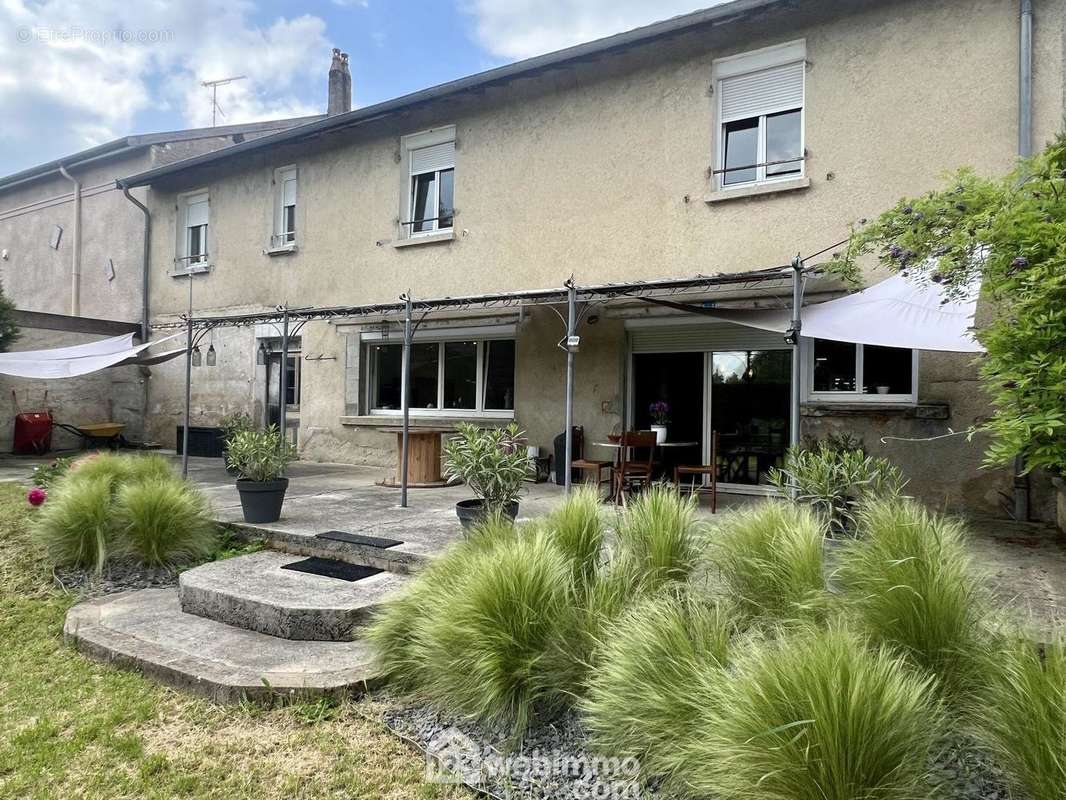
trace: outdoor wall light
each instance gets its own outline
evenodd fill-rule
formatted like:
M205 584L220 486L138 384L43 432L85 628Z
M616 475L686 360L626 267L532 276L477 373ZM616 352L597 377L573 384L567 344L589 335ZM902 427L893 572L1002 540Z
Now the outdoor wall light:
M197 367L201 366L202 361L202 357L201 352L198 346L195 346L192 351L191 356L191 360L192 366Z
M206 356L206 362L207 366L216 366L216 353L215 349L212 344L210 344Z
M267 358L267 352L265 344L263 341L260 341L257 351L256 362L259 365L265 365Z

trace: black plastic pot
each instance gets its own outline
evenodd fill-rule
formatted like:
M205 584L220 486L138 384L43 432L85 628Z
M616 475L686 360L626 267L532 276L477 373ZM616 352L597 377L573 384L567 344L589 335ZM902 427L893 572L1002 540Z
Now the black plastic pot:
M240 497L245 521L251 523L265 523L277 521L280 517L286 491L289 482L288 478L281 478L271 481L255 481L244 479L237 479L236 484Z
M489 508L482 499L468 499L456 503L456 512L463 529L471 530L489 515ZM513 521L517 516L519 508L519 501L513 501L503 507L503 513Z

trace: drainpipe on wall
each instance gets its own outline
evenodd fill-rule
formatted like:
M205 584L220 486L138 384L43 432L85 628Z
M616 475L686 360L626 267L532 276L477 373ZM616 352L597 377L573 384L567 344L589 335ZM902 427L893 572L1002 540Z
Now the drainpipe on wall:
M1031 0L1020 0L1018 116L1018 155L1023 158L1032 155L1032 41L1033 9ZM1013 501L1013 515L1017 521L1028 521L1030 514L1029 476L1025 471L1025 459L1019 454L1014 460Z
M72 247L73 251L71 277L71 293L70 312L71 316L80 316L81 251L81 224L82 184L72 176L61 163L58 170L63 177L72 182L74 186L74 218Z
M151 215L148 207L131 194L127 185L120 181L116 181L116 185L120 188L126 198L142 212L144 218L142 264L141 343L149 342L150 320L150 301L149 297L150 279L151 226ZM150 395L150 387L149 380L151 373L150 368L142 365L139 369L142 381L142 437L147 439L147 420L149 411Z

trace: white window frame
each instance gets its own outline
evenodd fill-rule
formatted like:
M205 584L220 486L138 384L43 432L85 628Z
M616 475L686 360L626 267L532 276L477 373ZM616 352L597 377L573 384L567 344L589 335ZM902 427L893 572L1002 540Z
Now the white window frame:
M856 352L855 363L856 390L851 391L814 391L815 339L803 336L800 349L803 353L803 385L805 401L822 404L866 404L912 406L917 404L920 351L912 349L911 390L910 394L868 394L862 391L863 381L864 344L855 343Z
M406 135L401 138L401 163L403 167L403 184L401 192L400 227L400 239L416 239L426 237L436 237L452 231L454 227L454 206L453 210L453 224L444 228L439 227L439 220L434 220L432 229L421 231L413 231L414 207L413 180L416 174L412 169L412 157L416 151L441 144L454 143L456 139L456 128L453 124ZM436 170L434 189L433 207L439 211L440 170ZM451 167L453 171L453 207L455 186L454 179L456 168L454 155Z
M273 226L270 244L270 250L283 250L296 248L299 237L299 225L295 231L287 231L285 220L285 195L286 181L294 181L294 222L299 209L299 176L297 167L293 165L288 165L274 170L272 181L274 200ZM286 237L290 233L294 234L291 240Z
M206 187L198 190L181 194L178 198L177 210L175 272L182 273L204 271L210 269L211 265L210 245L211 239L210 224L211 208L209 191ZM194 262L190 261L190 227L188 223L190 206L200 202L207 202L207 221L205 227L203 260Z
M800 113L799 171L782 175L766 175L766 118L782 112L796 110L796 105L768 106L758 114L758 139L756 163L762 165L756 168L756 177L753 181L726 183L727 172L717 172L714 176L714 189L727 192L732 190L783 182L805 179L806 127L806 46L804 38L782 44L715 60L712 67L715 102L715 170L722 170L725 166L726 140L725 128L728 123L755 118L750 116L725 119L722 110L722 82L727 79L798 62L803 62L803 95Z
M516 341L515 374L515 388L517 388L517 340L514 333L493 332L488 334L469 331L464 332L452 331L443 336L438 332L422 337L415 335L414 344L438 344L437 400L439 404L442 400L444 392L444 345L449 342L462 341L477 341L476 380L476 407L472 409L435 408L431 409L410 407L410 416L460 418L513 419L516 411L505 409L484 409L485 388L484 361L487 343L493 341ZM373 407L376 383L375 363L369 348L376 344L402 344L394 338L387 338L377 333L365 333L361 336L367 361L367 386L365 396L366 407L372 416L402 416L402 409L386 409Z

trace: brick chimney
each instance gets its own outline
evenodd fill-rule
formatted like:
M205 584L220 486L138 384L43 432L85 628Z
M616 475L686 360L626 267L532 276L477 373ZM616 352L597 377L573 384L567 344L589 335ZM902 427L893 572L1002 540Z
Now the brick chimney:
M335 47L332 51L332 60L328 76L328 92L327 115L330 116L351 111L352 86L351 75L349 69L349 56Z

